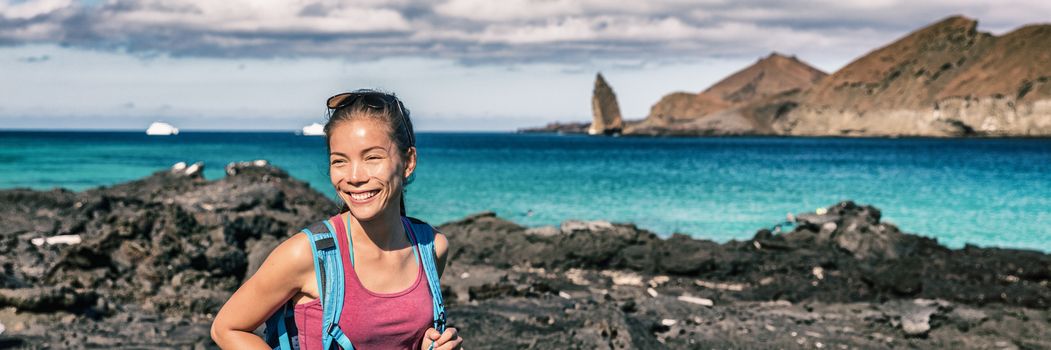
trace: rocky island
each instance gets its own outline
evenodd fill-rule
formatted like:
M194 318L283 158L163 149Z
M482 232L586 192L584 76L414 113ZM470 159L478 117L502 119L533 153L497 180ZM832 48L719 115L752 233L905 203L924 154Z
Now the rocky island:
M471 348L584 348L588 349L737 348L952 348L1051 349L1051 255L1034 251L969 246L950 250L931 238L907 233L882 220L878 208L846 201L814 213L804 213L776 228L759 228L752 239L719 243L676 234L666 238L628 223L565 221L560 226L524 227L487 212L437 226L450 239L450 261L442 279L451 325L458 327ZM265 161L228 164L224 178L210 181L202 177L203 164L180 165L136 181L84 191L11 189L0 191L0 277L0 347L213 348L208 332L212 317L233 291L255 271L274 246L303 227L333 214L339 208L322 194Z
M662 97L642 121L628 122L623 135L660 136L745 135L883 137L913 136L928 137L1051 137L1051 63L1051 24L1027 25L1000 36L978 31L976 20L959 16L952 16L920 29L854 60L835 72L827 75L796 58L774 53L700 92L675 92ZM550 131L557 123L533 131Z
M556 122L537 128L529 128L518 130L522 133L548 133L571 134L609 135L620 135L626 126L621 114L618 101L612 88L602 75L598 73L595 80L591 103L593 114L592 122L572 122L566 123Z

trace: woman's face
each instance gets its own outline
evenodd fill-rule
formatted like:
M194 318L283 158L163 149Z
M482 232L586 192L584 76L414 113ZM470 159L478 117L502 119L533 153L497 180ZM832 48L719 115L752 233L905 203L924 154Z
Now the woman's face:
M388 210L398 213L404 179L411 174L415 166L415 148L410 148L406 155L401 154L395 142L390 136L389 127L380 121L371 119L353 119L338 123L332 129L329 137L330 155L330 179L341 199L349 206L351 214L360 221L369 221L379 217Z

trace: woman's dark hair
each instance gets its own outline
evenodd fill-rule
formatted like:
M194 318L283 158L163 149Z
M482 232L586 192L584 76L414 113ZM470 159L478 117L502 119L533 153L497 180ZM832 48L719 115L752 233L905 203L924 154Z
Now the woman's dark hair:
M409 148L415 146L415 137L409 111L400 100L393 94L370 89L361 89L351 92L338 94L329 98L327 104L329 110L328 119L324 127L326 142L327 153L331 152L329 141L331 131L338 123L358 119L371 119L380 121L389 128L390 137L395 143L402 155L407 155ZM415 176L414 174L404 181L400 205L400 214L405 216L404 187L411 183ZM339 213L349 211L347 204L343 203Z

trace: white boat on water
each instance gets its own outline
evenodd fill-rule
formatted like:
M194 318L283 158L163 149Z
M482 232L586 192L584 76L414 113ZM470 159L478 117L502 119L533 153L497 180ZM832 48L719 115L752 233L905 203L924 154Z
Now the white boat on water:
M307 136L325 136L323 125L315 122L302 128L302 135Z
M155 136L162 135L177 135L179 132L179 130L170 124L162 122L154 122L146 129L146 134Z

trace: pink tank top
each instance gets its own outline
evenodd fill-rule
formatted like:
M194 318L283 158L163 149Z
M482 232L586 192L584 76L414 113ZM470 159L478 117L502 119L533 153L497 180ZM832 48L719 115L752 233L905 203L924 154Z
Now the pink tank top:
M339 325L349 338L356 349L419 349L426 330L432 327L433 316L431 296L422 266L418 263L416 278L415 282L405 290L393 293L375 293L365 288L357 277L347 249L340 249L345 270L345 297ZM301 350L321 350L322 307L319 299L294 306L294 316ZM336 234L340 247L350 247L345 226L339 214L331 219L336 229ZM409 233L412 244L416 246L415 237Z

